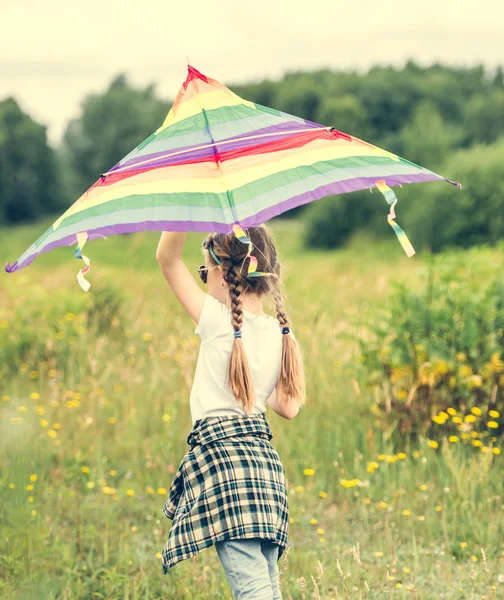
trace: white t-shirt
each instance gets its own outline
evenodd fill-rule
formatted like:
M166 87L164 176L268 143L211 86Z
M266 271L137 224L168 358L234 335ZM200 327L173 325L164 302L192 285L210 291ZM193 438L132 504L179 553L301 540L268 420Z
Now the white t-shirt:
M234 342L234 331L231 321L231 310L225 305L209 294L206 294L199 322L194 332L202 338L190 398L190 405L193 424L196 420L211 416L234 415L246 415L241 406L237 403L226 380L231 352ZM250 414L266 413L266 402L276 386L280 371L282 339L281 327L277 319L270 316L265 316L243 311L242 339L250 370L256 402Z

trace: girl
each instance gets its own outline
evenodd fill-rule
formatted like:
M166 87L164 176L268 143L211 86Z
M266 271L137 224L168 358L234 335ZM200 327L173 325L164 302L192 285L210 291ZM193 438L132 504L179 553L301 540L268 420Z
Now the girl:
M278 414L287 419L294 418L305 401L305 384L302 357L284 311L279 279L280 267L273 238L268 228L262 225L237 234L211 234L202 241L205 264L198 269L201 279L208 287L208 294L202 291L181 258L186 234L163 232L157 249L156 258L163 274L177 298L196 324L195 332L202 338L190 399L193 427L187 439L190 448L182 460L170 488L163 512L173 522L162 553L164 574L175 564L214 544L235 598L280 600L278 561L287 546L289 515L285 473L279 456L270 442L272 433L265 416L266 403ZM264 313L261 300L266 293L272 294L276 308L276 319Z

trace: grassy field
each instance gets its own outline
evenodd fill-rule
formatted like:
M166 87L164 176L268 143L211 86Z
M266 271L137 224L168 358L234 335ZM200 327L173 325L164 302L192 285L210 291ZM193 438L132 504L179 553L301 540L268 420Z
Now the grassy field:
M191 428L189 396L199 343L191 320L174 301L154 258L159 233L144 232L88 242L83 253L91 259L90 290L87 294L78 287L75 274L84 264L73 257L73 247L58 249L40 257L24 271L0 277L0 597L7 599L67 599L74 598L207 600L232 598L215 547L177 565L166 577L161 574L160 554L171 523L161 512L172 477L187 448L186 437ZM475 452L467 459L454 443L435 452L423 438L413 446L393 447L370 413L374 393L355 379L347 363L358 359L356 346L341 335L359 331L359 316L386 302L393 278L417 287L427 268L427 256L406 257L392 232L386 242L356 236L345 250L328 253L303 251L297 223L279 222L272 225L284 266L287 312L306 359L308 402L292 422L268 411L274 443L284 463L289 485L291 546L280 562L283 599L341 598L486 599L504 597L503 476L502 455ZM52 223L52 219L34 226L0 230L0 262L12 262ZM470 251L484 277L504 261L503 247ZM200 260L201 234L188 234L185 259L195 272Z

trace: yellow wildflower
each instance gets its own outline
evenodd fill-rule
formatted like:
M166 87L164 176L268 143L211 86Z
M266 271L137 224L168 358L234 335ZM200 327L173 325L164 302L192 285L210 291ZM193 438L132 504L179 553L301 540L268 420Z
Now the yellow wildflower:
M473 440L472 443L473 446L478 447L482 446L482 442L479 440Z
M457 414L457 412L453 407L449 407L446 412L450 415L453 416Z
M407 509L403 510L403 515L405 516L409 516L411 515L411 511Z
M303 474L307 476L311 476L315 474L315 472L314 470L310 468L306 468L305 470L304 468Z
M468 414L470 415L466 415L464 419L466 423L472 423L476 421L476 417L474 415Z
M488 427L494 429L498 428L499 426L497 422L495 421L489 421L487 424Z
M128 496L133 496L135 493L135 491L131 489L128 489L126 493L127 493Z
M461 424L463 422L461 417L455 416L456 417L452 417L452 422L456 424Z
M318 520L314 518L313 518L310 520L310 524L314 525L318 523Z
M471 410L472 413L477 416L480 416L482 413L481 409L478 407L472 407Z
M501 415L500 414L498 411L494 410L490 410L488 414L490 414L488 415L493 418L497 418Z
M458 442L459 438L457 436L451 435L453 436L449 436L448 440L450 441L448 442L455 443L453 442Z
M319 495L322 498L326 498L328 494L326 492L322 491L321 492L320 490Z
M420 490L422 491L426 491L427 489L427 485L425 484L421 484L419 487Z
M304 486L300 485L299 485L294 488L296 492L300 492L304 490Z
M463 549L467 547L468 545L468 543L466 542L460 542L460 547Z
M167 494L167 490L164 488L158 488L157 492L159 495L163 495Z
M341 479L340 482L341 486L342 485L346 488L354 487L360 484L361 483L359 479L350 479L352 480Z
M435 449L438 448L438 442L434 440L429 440L428 442L430 447Z
M500 448L494 447L492 450L493 454L495 455L499 455L501 452Z

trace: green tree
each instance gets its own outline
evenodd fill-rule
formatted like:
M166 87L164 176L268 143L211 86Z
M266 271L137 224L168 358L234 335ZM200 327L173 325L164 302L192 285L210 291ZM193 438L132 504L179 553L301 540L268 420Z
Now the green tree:
M86 97L82 104L82 113L80 117L71 121L65 130L63 142L69 165L74 174L67 175L68 186L75 187L73 193L77 196L85 192L98 178L101 173L111 168L159 127L168 113L170 103L159 100L155 95L153 83L144 89L135 89L129 84L125 75L121 74L114 79L105 94L93 94Z
M53 151L47 143L46 128L34 121L20 109L15 99L10 97L0 103L0 208L1 220L5 222L15 222L35 219L45 213L55 212L63 206L57 162Z

